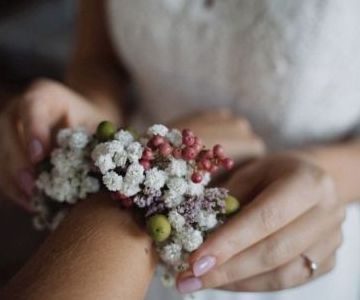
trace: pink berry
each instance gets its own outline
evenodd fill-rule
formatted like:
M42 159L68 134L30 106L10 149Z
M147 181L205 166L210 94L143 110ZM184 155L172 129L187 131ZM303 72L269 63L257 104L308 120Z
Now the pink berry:
M178 159L182 158L182 149L180 148L175 148L172 153L174 157L174 158Z
M187 160L191 160L195 159L195 158L197 154L196 150L192 147L187 147L182 150L182 155L183 159Z
M159 146L159 150L162 156L166 157L170 155L172 152L172 148L169 143L165 142Z
M218 144L213 147L213 152L216 157L220 159L224 159L225 157L224 148L220 145Z
M143 160L147 160L149 161L154 159L153 151L148 147L146 147L143 152L142 157Z
M124 195L119 192L112 192L111 194L111 198L115 200L120 202L120 203L124 208L128 208L132 206L133 204L133 203L132 199Z
M195 140L194 136L188 135L184 136L183 135L182 141L184 145L189 146L193 146L195 144Z
M151 164L149 160L141 159L140 158L139 164L140 162L140 166L141 164L145 170L147 170L151 168Z
M153 137L152 140L152 144L154 147L158 147L162 144L164 143L164 138L162 136L158 135L157 135Z
M210 171L212 166L212 162L208 159L204 159L200 161L200 164L203 169L207 171Z
M222 163L223 167L227 170L231 170L233 167L235 163L232 159L228 158L224 158L226 159L223 159L221 163Z
M202 158L212 159L214 155L213 156L213 151L208 149L209 150L203 150L201 151L202 155Z
M201 172L194 172L191 177L191 180L195 183L199 183L201 182L203 178L201 174L199 173Z
M182 130L182 134L183 138L185 136L192 136L193 138L194 134L190 129L184 129Z
M214 173L218 171L219 167L218 165L214 164L212 164L209 170L209 172Z
M202 149L202 145L197 143L196 143L192 146L197 152L198 154Z

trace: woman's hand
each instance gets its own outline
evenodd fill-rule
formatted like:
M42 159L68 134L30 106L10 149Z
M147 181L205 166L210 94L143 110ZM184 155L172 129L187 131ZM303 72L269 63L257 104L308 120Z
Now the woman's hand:
M1 112L0 119L0 132L2 143L0 150L0 158L2 162L2 171L0 177L0 187L2 191L16 203L28 210L31 210L29 199L34 189L33 165L43 159L49 151L52 145L52 136L59 127L71 127L80 125L85 127L92 131L101 120L113 118L102 109L81 96L77 94L61 84L50 80L41 80L32 84L25 93L17 98L9 101L9 105Z
M211 147L216 144L221 144L224 148L227 155L238 162L242 162L252 158L255 158L261 156L265 153L265 147L264 143L260 137L254 133L249 123L246 119L234 116L231 112L225 109L220 110L208 111L194 114L176 121L169 125L175 128L189 128L199 136L200 136L205 146Z
M190 292L195 289L218 288L234 291L271 291L289 288L302 284L331 270L335 263L335 253L342 241L341 225L345 215L344 204L338 198L332 179L319 168L290 154L279 154L258 160L235 173L228 185L232 193L238 197L242 203L247 203L245 207L212 235L208 239L190 258L192 271L180 275L178 283L179 291ZM319 267L312 278L303 254L318 264Z

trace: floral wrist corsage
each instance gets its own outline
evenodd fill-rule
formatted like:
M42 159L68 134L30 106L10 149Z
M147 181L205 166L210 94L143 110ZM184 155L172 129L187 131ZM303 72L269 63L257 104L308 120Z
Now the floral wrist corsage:
M36 211L33 221L37 229L55 229L72 205L91 194L103 189L109 191L112 198L124 208L133 210L143 221L156 246L157 251L162 262L171 274L188 269L187 260L190 253L198 249L208 234L222 224L228 216L239 209L239 203L237 199L229 195L227 189L208 186L212 174L222 167L229 171L233 166L234 161L225 156L222 146L216 145L211 149L206 149L199 138L190 129L185 129L181 132L176 129L169 129L163 125L152 125L143 136L131 130L117 129L112 123L105 121L100 123L95 134L91 135L83 129L61 129L57 135L57 147L51 153L50 157L38 166L39 171L36 184L38 190L32 201Z

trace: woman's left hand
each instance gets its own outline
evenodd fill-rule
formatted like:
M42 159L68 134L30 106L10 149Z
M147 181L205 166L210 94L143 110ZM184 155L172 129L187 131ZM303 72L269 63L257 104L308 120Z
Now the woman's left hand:
M345 216L344 204L338 197L332 180L322 169L290 154L279 154L261 159L236 172L228 184L230 191L243 203L248 203L245 207L209 237L205 242L190 258L191 271L181 274L178 279L178 289L184 293L199 289L218 288L234 291L269 291L285 289L299 285L330 271L334 267L336 251L342 241L341 226ZM304 256L318 264L318 269L312 274Z

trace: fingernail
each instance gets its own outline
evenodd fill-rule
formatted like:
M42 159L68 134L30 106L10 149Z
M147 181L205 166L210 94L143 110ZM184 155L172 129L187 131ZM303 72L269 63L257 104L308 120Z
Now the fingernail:
M29 145L29 147L30 157L31 161L36 162L42 157L43 153L43 146L41 142L37 139L32 139Z
M216 258L212 256L204 256L195 262L193 266L193 272L196 277L198 277L206 273L212 269L215 266L216 262Z
M194 292L201 289L202 287L202 283L200 279L193 277L189 277L179 282L177 286L178 291L183 294Z
M27 196L31 196L33 192L35 185L35 181L32 172L27 169L22 170L18 171L17 176L18 174L17 179L16 177L19 186L22 190Z

